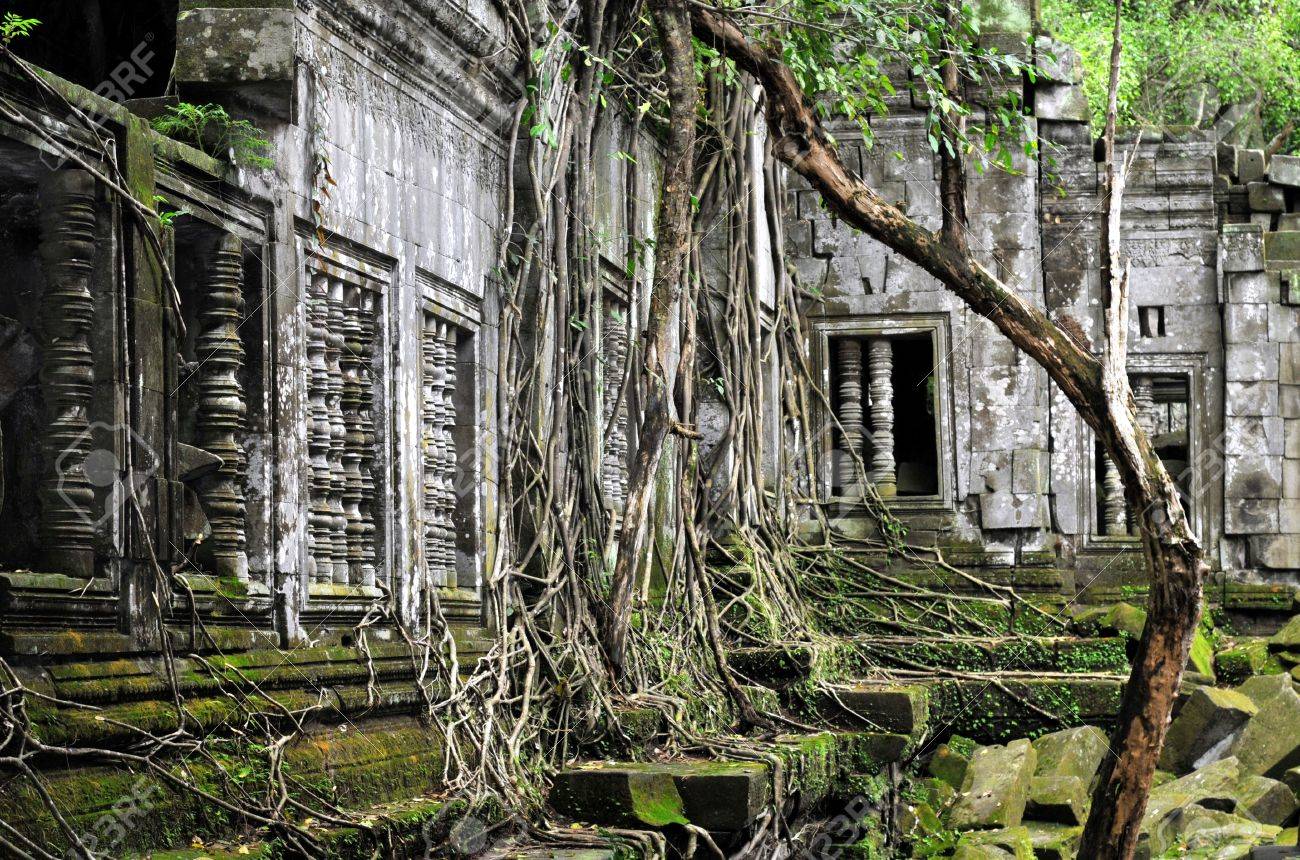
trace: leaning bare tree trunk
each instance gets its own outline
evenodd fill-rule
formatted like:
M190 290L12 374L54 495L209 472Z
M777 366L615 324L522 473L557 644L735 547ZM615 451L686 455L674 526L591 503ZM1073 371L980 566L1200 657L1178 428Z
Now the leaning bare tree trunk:
M1108 754L1102 764L1080 848L1080 857L1130 858L1136 849L1152 780L1199 616L1203 571L1198 547L1164 546L1157 537L1163 511L1152 506L1153 495L1141 480L1132 486L1126 478L1126 491L1142 533L1145 552L1154 575L1148 605L1148 617ZM1100 261L1105 323L1102 382L1109 418L1117 441L1140 458L1134 405L1127 372L1127 355L1129 264L1122 251L1121 228L1123 190L1139 144L1135 142L1129 158L1123 165L1118 164L1115 142L1122 49L1122 0L1115 0L1115 9L1106 121L1103 136L1104 163ZM1162 468L1140 477L1167 478Z
M1109 367L1037 309L1006 287L972 257L964 240L964 199L964 170L962 158L943 153L941 189L946 207L943 226L936 234L924 229L878 195L843 165L792 72L780 61L779 50L754 44L727 16L697 5L691 8L695 36L722 52L761 83L767 96L766 111L775 154L788 166L809 180L833 213L923 268L1040 364L1094 431L1118 469L1140 528L1152 576L1147 623L1125 694L1115 741L1119 752L1106 760L1080 856L1090 859L1132 857L1154 768L1195 628L1205 567L1202 550L1186 519L1176 487L1136 419L1136 410L1123 369L1124 353L1108 350ZM1108 327L1112 344L1127 321L1126 287L1109 295ZM1118 208L1106 229L1108 236L1118 236ZM944 74L945 88L955 88L955 75Z
M612 580L610 604L603 620L603 637L607 655L616 674L621 673L626 652L637 565L645 547L656 474L672 423L666 361L674 309L680 296L690 245L697 91L689 15L685 0L654 0L649 4L659 33L670 105L669 121L660 198L657 211L655 259L643 367L647 390L644 411L638 430L636 455L630 471L629 487Z

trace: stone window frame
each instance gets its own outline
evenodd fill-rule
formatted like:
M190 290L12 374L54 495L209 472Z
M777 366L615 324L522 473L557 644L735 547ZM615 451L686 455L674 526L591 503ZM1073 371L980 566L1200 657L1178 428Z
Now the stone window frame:
M956 466L955 431L951 366L953 349L949 314L931 314L867 315L848 315L814 320L812 335L813 362L820 385L828 401L831 390L830 365L830 338L841 336L871 337L878 336L892 337L921 334L929 336L935 360L936 426L936 447L939 493L926 496L896 496L886 500L889 507L901 510L928 511L955 511L954 473ZM819 398L814 418L820 439L814 440L814 450L818 460L816 470L817 496L828 501L844 500L832 493L831 454L834 444L833 424L829 420L826 403Z
M1188 448L1189 464L1206 465L1207 405L1204 397L1208 358L1204 353L1129 353L1126 370L1129 374L1144 373L1187 376L1188 382ZM1082 420L1078 419L1085 438L1084 456L1080 458L1084 549L1133 549L1140 545L1140 535L1107 535L1099 533L1100 524L1097 512L1096 459L1097 444L1095 435ZM1206 492L1192 510L1190 517L1193 533L1201 538L1203 545L1208 545L1209 509L1215 504L1214 483L1222 476L1222 465L1217 465L1219 476L1205 482Z
M481 603L486 547L484 513L487 509L484 448L491 432L486 416L484 393L484 349L482 299L472 293L421 269L416 269L415 279L417 283L422 321L431 315L466 332L469 340L469 353L458 357L458 365L472 364L472 374L466 375L463 370L458 371L458 385L470 383L470 434L475 443L470 445L469 474L464 478L474 489L467 509L458 511L458 515L467 517L469 521L464 525L474 540L473 553L462 554L458 545L457 585L454 594L444 593L441 598L445 606L449 600L467 605ZM461 582L462 572L472 577L472 588ZM399 462L398 452L391 454L394 463ZM423 507L418 497L415 505ZM399 444L395 436L391 444ZM423 514L419 519L423 529ZM472 600L468 592L474 592Z
M392 412L397 399L394 353L397 328L394 316L397 312L394 290L396 281L393 263L379 258L369 258L349 252L333 241L319 246L304 238L299 259L302 276L308 279L319 274L374 293L376 297L374 363L372 368L376 397L372 407L374 419L376 460L373 470L375 475L382 475L386 485L375 487L375 502L378 510L371 509L375 529L375 579L392 587L399 573L396 561L396 544L403 537L397 526L397 505L394 499L394 489L399 486L394 455L397 433ZM351 584L344 589L351 595L378 596L379 590ZM308 604L318 601L316 584L308 583ZM311 474L310 458L303 462L303 476Z

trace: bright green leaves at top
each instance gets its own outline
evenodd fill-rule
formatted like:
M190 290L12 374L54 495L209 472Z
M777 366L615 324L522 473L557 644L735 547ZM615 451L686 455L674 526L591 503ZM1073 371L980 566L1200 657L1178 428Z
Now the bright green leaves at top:
M791 0L778 6L779 14L747 15L741 10L729 12L756 41L777 49L824 119L856 122L869 146L874 138L869 119L885 115L902 94L913 104L927 106L927 139L932 151L973 155L977 171L991 163L1012 170L1017 152L1035 153L1035 142L1029 131L1018 84L1024 74L1034 75L1027 43L1014 53L1006 53L1007 39L982 44L979 11L967 2L948 20L941 5L918 4L905 0ZM985 107L975 108L957 94L947 95L941 81L946 64L955 62L964 88L983 90ZM967 119L964 133L956 130L960 116Z
M1119 88L1119 122L1124 126L1210 125L1226 108L1246 115L1242 136L1233 140L1255 146L1264 145L1289 122L1300 118L1300 0L1206 0L1192 4L1183 0L1125 0L1123 11L1124 60ZM1096 124L1104 115L1114 9L1113 0L1044 0L1042 11L1045 24L1056 37L1080 50L1085 74L1084 85ZM1300 133L1292 134L1288 150L1300 152Z
M0 45L7 48L15 38L28 37L41 22L34 18L25 18L8 11L0 21Z

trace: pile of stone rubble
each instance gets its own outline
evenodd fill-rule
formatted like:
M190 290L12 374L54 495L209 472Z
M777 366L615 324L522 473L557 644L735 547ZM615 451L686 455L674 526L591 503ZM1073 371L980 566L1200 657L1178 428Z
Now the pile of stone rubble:
M1300 785L1300 624L1299 615L1267 642L1279 672L1251 676L1235 688L1197 686L1182 698L1169 730L1143 825L1138 858L1190 856L1225 859L1280 855L1260 852L1261 846L1296 846ZM953 857L962 860L994 860L998 858L1074 858L1087 814L1095 775L1107 749L1108 735L1097 727L1085 726L1003 745L979 746L958 736L938 747L928 764L928 777L914 784L904 818L906 840L914 857Z

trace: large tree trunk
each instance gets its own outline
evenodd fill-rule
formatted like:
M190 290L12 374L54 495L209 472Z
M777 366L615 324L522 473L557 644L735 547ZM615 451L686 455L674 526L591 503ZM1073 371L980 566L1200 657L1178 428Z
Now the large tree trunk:
M637 569L647 537L656 476L666 439L672 427L666 359L676 306L679 300L690 247L697 91L689 15L685 0L654 0L649 4L659 33L670 105L670 113L660 197L657 210L655 258L643 366L646 391L644 410L637 434L637 452L631 468L628 492L612 580L610 604L603 620L605 649L616 673L621 673L625 659Z
M1091 858L1129 858L1134 850L1152 776L1195 629L1205 566L1201 547L1191 531L1174 484L1136 420L1136 410L1123 373L1123 355L1108 353L1110 368L1045 315L1000 282L972 257L963 238L964 212L951 208L965 200L962 159L943 155L941 189L947 211L938 234L922 228L882 198L843 165L794 76L780 60L778 50L754 44L728 17L698 6L691 7L695 36L719 50L760 81L766 94L766 113L776 155L787 165L810 181L833 213L926 270L1042 366L1091 427L1117 467L1141 530L1152 577L1147 623L1124 698L1114 745L1104 764L1080 856ZM1127 303L1122 289L1108 312L1117 330L1127 326ZM945 86L956 85L955 75L945 75ZM1118 236L1118 224L1108 225L1107 234Z

